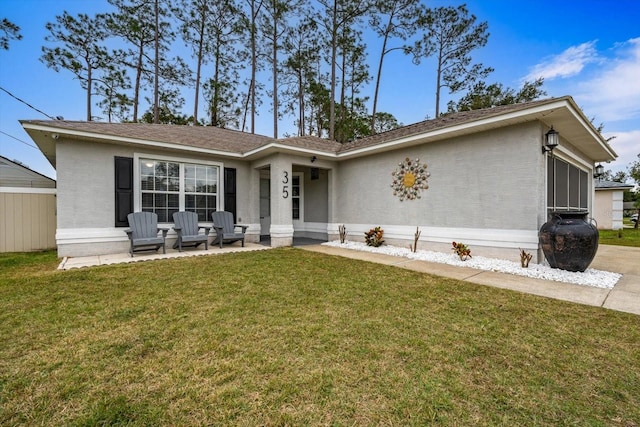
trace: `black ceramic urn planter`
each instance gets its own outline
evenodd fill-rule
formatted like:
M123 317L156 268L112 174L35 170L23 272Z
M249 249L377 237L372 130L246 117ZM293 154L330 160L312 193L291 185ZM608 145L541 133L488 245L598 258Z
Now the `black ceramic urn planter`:
M584 272L592 261L596 254L599 240L598 230L587 218L587 212L581 211L558 211L550 213L550 219L539 229L539 243L544 254L551 267L571 271L577 271Z

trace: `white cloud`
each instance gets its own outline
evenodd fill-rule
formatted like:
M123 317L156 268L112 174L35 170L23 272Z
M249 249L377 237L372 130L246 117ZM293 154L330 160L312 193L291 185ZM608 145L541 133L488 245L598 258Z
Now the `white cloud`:
M598 60L598 55L595 46L596 40L573 46L569 48L557 55L546 58L540 63L534 66L532 71L524 78L524 81L532 81L542 77L547 81L556 78L565 78L577 75L581 72L585 65Z
M614 173L618 171L627 171L627 167L633 162L638 160L638 154L640 154L640 130L634 130L626 132L603 132L603 136L607 138L615 136L615 138L609 142L611 146L618 156L616 160L605 165L605 169L611 169Z
M640 114L640 38L634 38L613 48L614 55L611 59L604 61L594 77L579 84L579 91L576 95L578 102L587 104L590 110L597 114L598 120L607 121L616 121L637 118ZM636 139L636 144L640 144L640 140Z

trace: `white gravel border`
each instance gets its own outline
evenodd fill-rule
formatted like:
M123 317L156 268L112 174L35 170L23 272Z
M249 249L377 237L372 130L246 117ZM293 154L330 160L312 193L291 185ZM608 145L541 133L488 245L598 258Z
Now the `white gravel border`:
M588 268L585 272L571 272L559 269L555 269L545 265L531 263L528 268L522 268L519 262L475 256L465 261L461 261L457 255L439 252L419 250L415 253L408 249L386 245L378 247L372 247L360 242L346 242L332 241L323 243L323 245L359 251L389 255L411 259L439 263L488 271L492 271L540 279L608 289L613 288L622 275L617 273L602 271Z

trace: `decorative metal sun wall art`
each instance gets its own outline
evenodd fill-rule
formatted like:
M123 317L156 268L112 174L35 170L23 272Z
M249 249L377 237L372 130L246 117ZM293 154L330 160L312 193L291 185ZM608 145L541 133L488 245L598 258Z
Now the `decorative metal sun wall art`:
M420 192L429 188L427 181L430 175L427 169L427 163L420 163L419 159L412 160L407 157L403 162L399 163L399 168L392 172L393 182L391 186L393 189L393 194L399 197L400 201L406 200L412 200L421 198Z

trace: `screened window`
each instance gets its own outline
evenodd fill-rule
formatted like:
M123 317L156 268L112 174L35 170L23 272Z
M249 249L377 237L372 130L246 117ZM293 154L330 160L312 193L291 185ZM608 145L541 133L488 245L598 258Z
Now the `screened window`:
M586 210L588 207L588 190L589 182L588 173L560 159L548 157L548 187L547 192L548 198L548 208L552 210Z
M173 222L172 214L181 210L197 212L199 221L210 221L212 212L217 210L219 173L219 166L185 163L148 159L140 159L140 175L141 211L156 212L159 222Z

